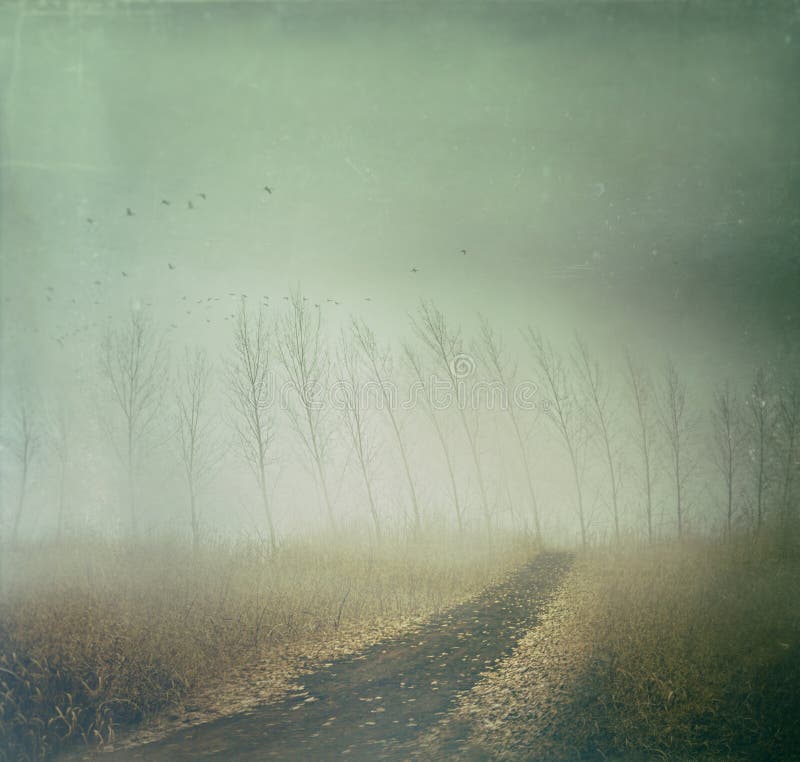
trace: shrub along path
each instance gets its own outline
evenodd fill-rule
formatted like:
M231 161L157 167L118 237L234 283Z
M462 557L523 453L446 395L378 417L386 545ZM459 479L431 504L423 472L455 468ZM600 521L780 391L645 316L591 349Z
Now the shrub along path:
M570 555L553 553L540 555L502 583L485 591L482 595L439 616L427 624L395 640L380 643L357 656L346 658L305 677L293 693L278 702L175 733L157 742L110 754L102 754L103 758L157 762L203 758L235 760L350 758L362 760L405 759L414 755L412 742L451 709L458 693L469 690L496 662L508 656L519 639L532 627L569 566Z

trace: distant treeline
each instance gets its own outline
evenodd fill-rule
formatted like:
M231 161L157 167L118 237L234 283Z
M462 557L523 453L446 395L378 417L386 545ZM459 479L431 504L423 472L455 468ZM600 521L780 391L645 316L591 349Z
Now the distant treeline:
M132 537L144 532L140 497L146 457L170 441L184 478L186 525L196 548L203 537L201 497L235 453L251 475L266 542L274 549L280 541L272 473L288 463L312 482L328 529L346 532L342 504L362 506L372 538L378 539L399 521L407 533L422 533L432 516L459 531L478 524L488 537L509 520L547 544L552 524L572 526L580 545L634 536L650 541L707 532L760 534L768 524L789 541L797 525L798 439L800 435L800 377L792 357L758 369L751 379L719 379L710 398L695 392L672 359L650 369L624 348L618 361L604 362L579 335L568 346L556 347L531 327L524 330L513 351L486 318L475 336L467 339L433 303L422 303L412 319L407 341L396 347L383 345L364 321L354 318L334 335L323 325L322 310L297 291L277 319L242 298L225 358L214 364L204 349L188 349L174 362L164 336L144 310L133 310L123 325L109 325L98 351L101 397L93 406L122 473L121 513ZM50 478L58 497L56 535L63 537L69 505L69 471L76 468L73 416L63 405L55 416L23 389L2 422L7 475L14 473L15 488L7 487L3 542L19 545L32 479ZM563 470L556 494L543 495L540 484ZM394 515L385 496L387 479L392 485ZM416 451L425 441L425 472Z

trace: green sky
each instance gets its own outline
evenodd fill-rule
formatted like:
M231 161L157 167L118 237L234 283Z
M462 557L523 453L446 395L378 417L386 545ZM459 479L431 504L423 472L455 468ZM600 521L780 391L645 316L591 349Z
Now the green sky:
M420 299L432 298L456 321L471 326L480 311L511 336L530 322L558 339L578 327L602 353L629 343L654 358L673 353L700 377L717 368L742 374L782 345L795 343L800 312L800 129L800 7L796 2L755 4L751 9L729 3L349 2L46 2L4 2L0 8L0 80L3 90L0 194L1 360L4 381L79 386L95 371L97 340L103 328L133 306L146 306L177 342L201 343L217 354L228 348L234 295L270 296L273 304L299 284L334 328L350 312L368 318L382 337L401 338Z
M12 5L2 10L6 104L3 158L2 242L4 294L26 296L22 316L48 323L64 317L40 302L46 281L78 300L82 317L96 318L87 298L96 276L103 281L102 302L151 295L167 313L169 292L225 292L245 287L277 295L297 281L312 295L352 301L368 294L386 306L373 317L392 319L430 295L455 311L478 309L519 320L588 313L591 321L652 320L657 325L680 316L733 319L732 334L765 320L775 329L787 304L781 284L797 273L798 89L797 15L775 3L771 13L678 12L676 4L605 4L207 3L133 3L118 12L58 12L65 3L45 3L50 12L32 5L19 25ZM132 271L130 282L120 281L118 270ZM165 261L177 265L169 280Z

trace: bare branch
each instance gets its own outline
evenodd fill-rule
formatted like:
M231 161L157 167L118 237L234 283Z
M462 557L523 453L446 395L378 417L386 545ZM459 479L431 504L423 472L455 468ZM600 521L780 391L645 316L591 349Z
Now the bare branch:
M360 382L359 359L352 341L342 330L340 337L338 356L338 364L340 379L339 389L341 393L342 417L353 449L356 455L368 500L370 513L373 523L376 539L381 540L381 526L374 496L371 467L375 451L366 423L365 412L362 405L362 386Z
M632 394L637 424L638 438L638 443L642 458L643 482L645 497L645 505L648 533L648 543L653 541L653 517L654 506L653 499L654 465L653 455L654 445L654 436L652 416L653 392L652 382L648 374L639 366L635 364L629 352L625 351L629 385Z
M175 397L176 411L176 427L189 498L189 516L194 550L198 551L200 536L200 518L197 506L197 496L202 483L209 478L222 455L222 449L214 440L213 426L207 411L207 404L210 385L211 365L204 350L197 349L192 353L186 350Z
M335 529L336 524L326 471L327 451L333 432L328 417L328 409L324 402L328 389L330 362L322 338L320 311L308 309L306 298L297 290L292 294L288 313L283 316L279 323L277 348L279 357L288 381L290 396L285 400L287 413L291 423L310 459L321 491L330 526Z
M480 347L482 357L497 381L501 384L505 399L505 408L511 422L524 471L530 504L530 509L533 515L537 538L541 541L541 525L538 506L534 486L527 438L523 433L520 418L520 412L517 407L513 388L516 380L517 368L516 364L507 359L502 339L492 328L488 320L481 316L481 340Z
M578 377L588 400L588 419L593 425L599 436L609 473L612 515L616 542L620 543L619 470L616 462L614 436L612 425L614 414L610 401L610 390L603 377L599 362L591 356L588 347L583 339L576 335L576 343L577 353L574 359Z
M249 319L244 299L242 300L234 329L234 357L228 368L228 387L231 404L235 412L234 425L240 452L256 478L268 528L271 548L275 551L277 544L272 509L268 496L267 469L270 462L273 439L273 420L270 408L271 398L271 369L270 336L260 306L253 322Z
M132 310L126 326L119 330L108 328L101 345L101 371L110 389L112 400L122 419L122 447L117 445L114 425L110 420L108 428L117 451L121 455L127 470L129 510L132 533L136 535L138 522L136 496L138 474L143 454L153 445L153 437L159 423L168 375L168 356L163 340L154 330L148 317L142 311Z
M556 428L561 437L568 454L575 484L577 503L576 507L580 526L582 546L587 545L587 519L584 502L583 479L587 431L583 413L579 406L562 359L546 341L536 332L529 327L525 336L538 367L543 389L550 397L546 410L549 418Z
M411 500L413 518L415 531L419 531L421 527L421 516L415 484L411 470L406 443L395 410L395 402L390 393L389 382L391 371L391 357L388 351L381 351L378 347L374 334L364 321L353 320L351 324L355 343L359 349L370 373L381 394L384 408L389 419L403 464L404 472Z
M468 395L466 387L474 381L470 377L474 369L472 363L467 362L463 373L459 372L459 361L465 359L460 330L450 328L443 313L430 302L423 302L420 307L418 321L412 321L415 333L430 352L438 366L448 380L455 398L457 412L467 439L479 488L481 507L488 535L491 535L491 514L479 450L477 432L475 426L471 426L466 413Z
M662 429L665 435L671 455L671 467L675 488L676 523L678 539L683 540L685 530L687 501L686 492L687 482L692 469L696 464L688 450L696 425L696 421L687 408L687 386L679 375L673 362L669 360L666 365L663 374L659 412Z

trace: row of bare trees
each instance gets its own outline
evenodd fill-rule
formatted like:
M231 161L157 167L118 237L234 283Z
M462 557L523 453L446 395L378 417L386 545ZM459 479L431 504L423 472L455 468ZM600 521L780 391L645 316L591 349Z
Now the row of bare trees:
M226 418L239 456L253 475L271 548L280 542L268 473L280 459L303 464L316 487L327 523L336 532L340 524L332 488L334 451L350 453L362 494L352 498L366 505L373 537L381 538L384 528L376 481L378 454L389 451L404 485L407 523L415 533L424 527L419 474L415 474L414 439L406 420L409 413L396 399L401 377L414 389L413 399L440 452L455 525L463 530L470 505L476 505L487 539L492 533L498 508L490 495L483 412L473 395L487 389L500 394L509 442L501 457L513 459L522 478L524 513L538 539L546 534L538 491L542 443L533 436L542 418L561 445L573 485L571 498L561 489L556 510L572 504L581 544L589 543L594 522L592 491L606 508L611 537L618 543L631 527L631 505L650 542L663 535L665 523L680 540L691 530L698 502L717 502L725 535L730 536L747 523L757 535L771 516L787 530L797 524L796 493L800 431L800 387L788 369L760 369L745 391L726 380L713 391L710 416L703 418L685 380L671 361L654 375L627 353L618 370L603 363L579 336L562 352L531 328L524 331L522 348L513 353L487 319L481 319L478 337L469 343L434 304L423 303L411 324L415 341L405 343L399 356L392 355L363 321L356 320L330 345L318 310L297 292L278 321L268 321L262 308L250 312L242 301L220 379L228 399ZM132 535L139 533L139 494L144 457L169 439L175 442L185 479L188 522L196 549L202 534L199 497L227 450L218 408L212 402L214 367L204 350L186 351L177 373L171 376L165 342L144 313L135 310L122 328L108 330L100 349L100 370L113 412L99 416L125 474L125 501ZM17 544L33 465L42 447L42 433L29 401L19 404L12 430L5 434L20 471L10 542ZM48 436L58 469L58 536L63 532L70 453L70 419L62 410ZM527 356L534 371L536 406L522 405L515 395L523 379L517 356ZM298 453L293 458L277 451L278 414L284 416ZM429 380L434 377L449 397L443 406ZM465 473L457 453L463 445L471 473ZM362 392L366 383L375 392L376 410ZM714 479L698 479L701 467L716 472ZM325 396L335 384L338 394L336 406Z

